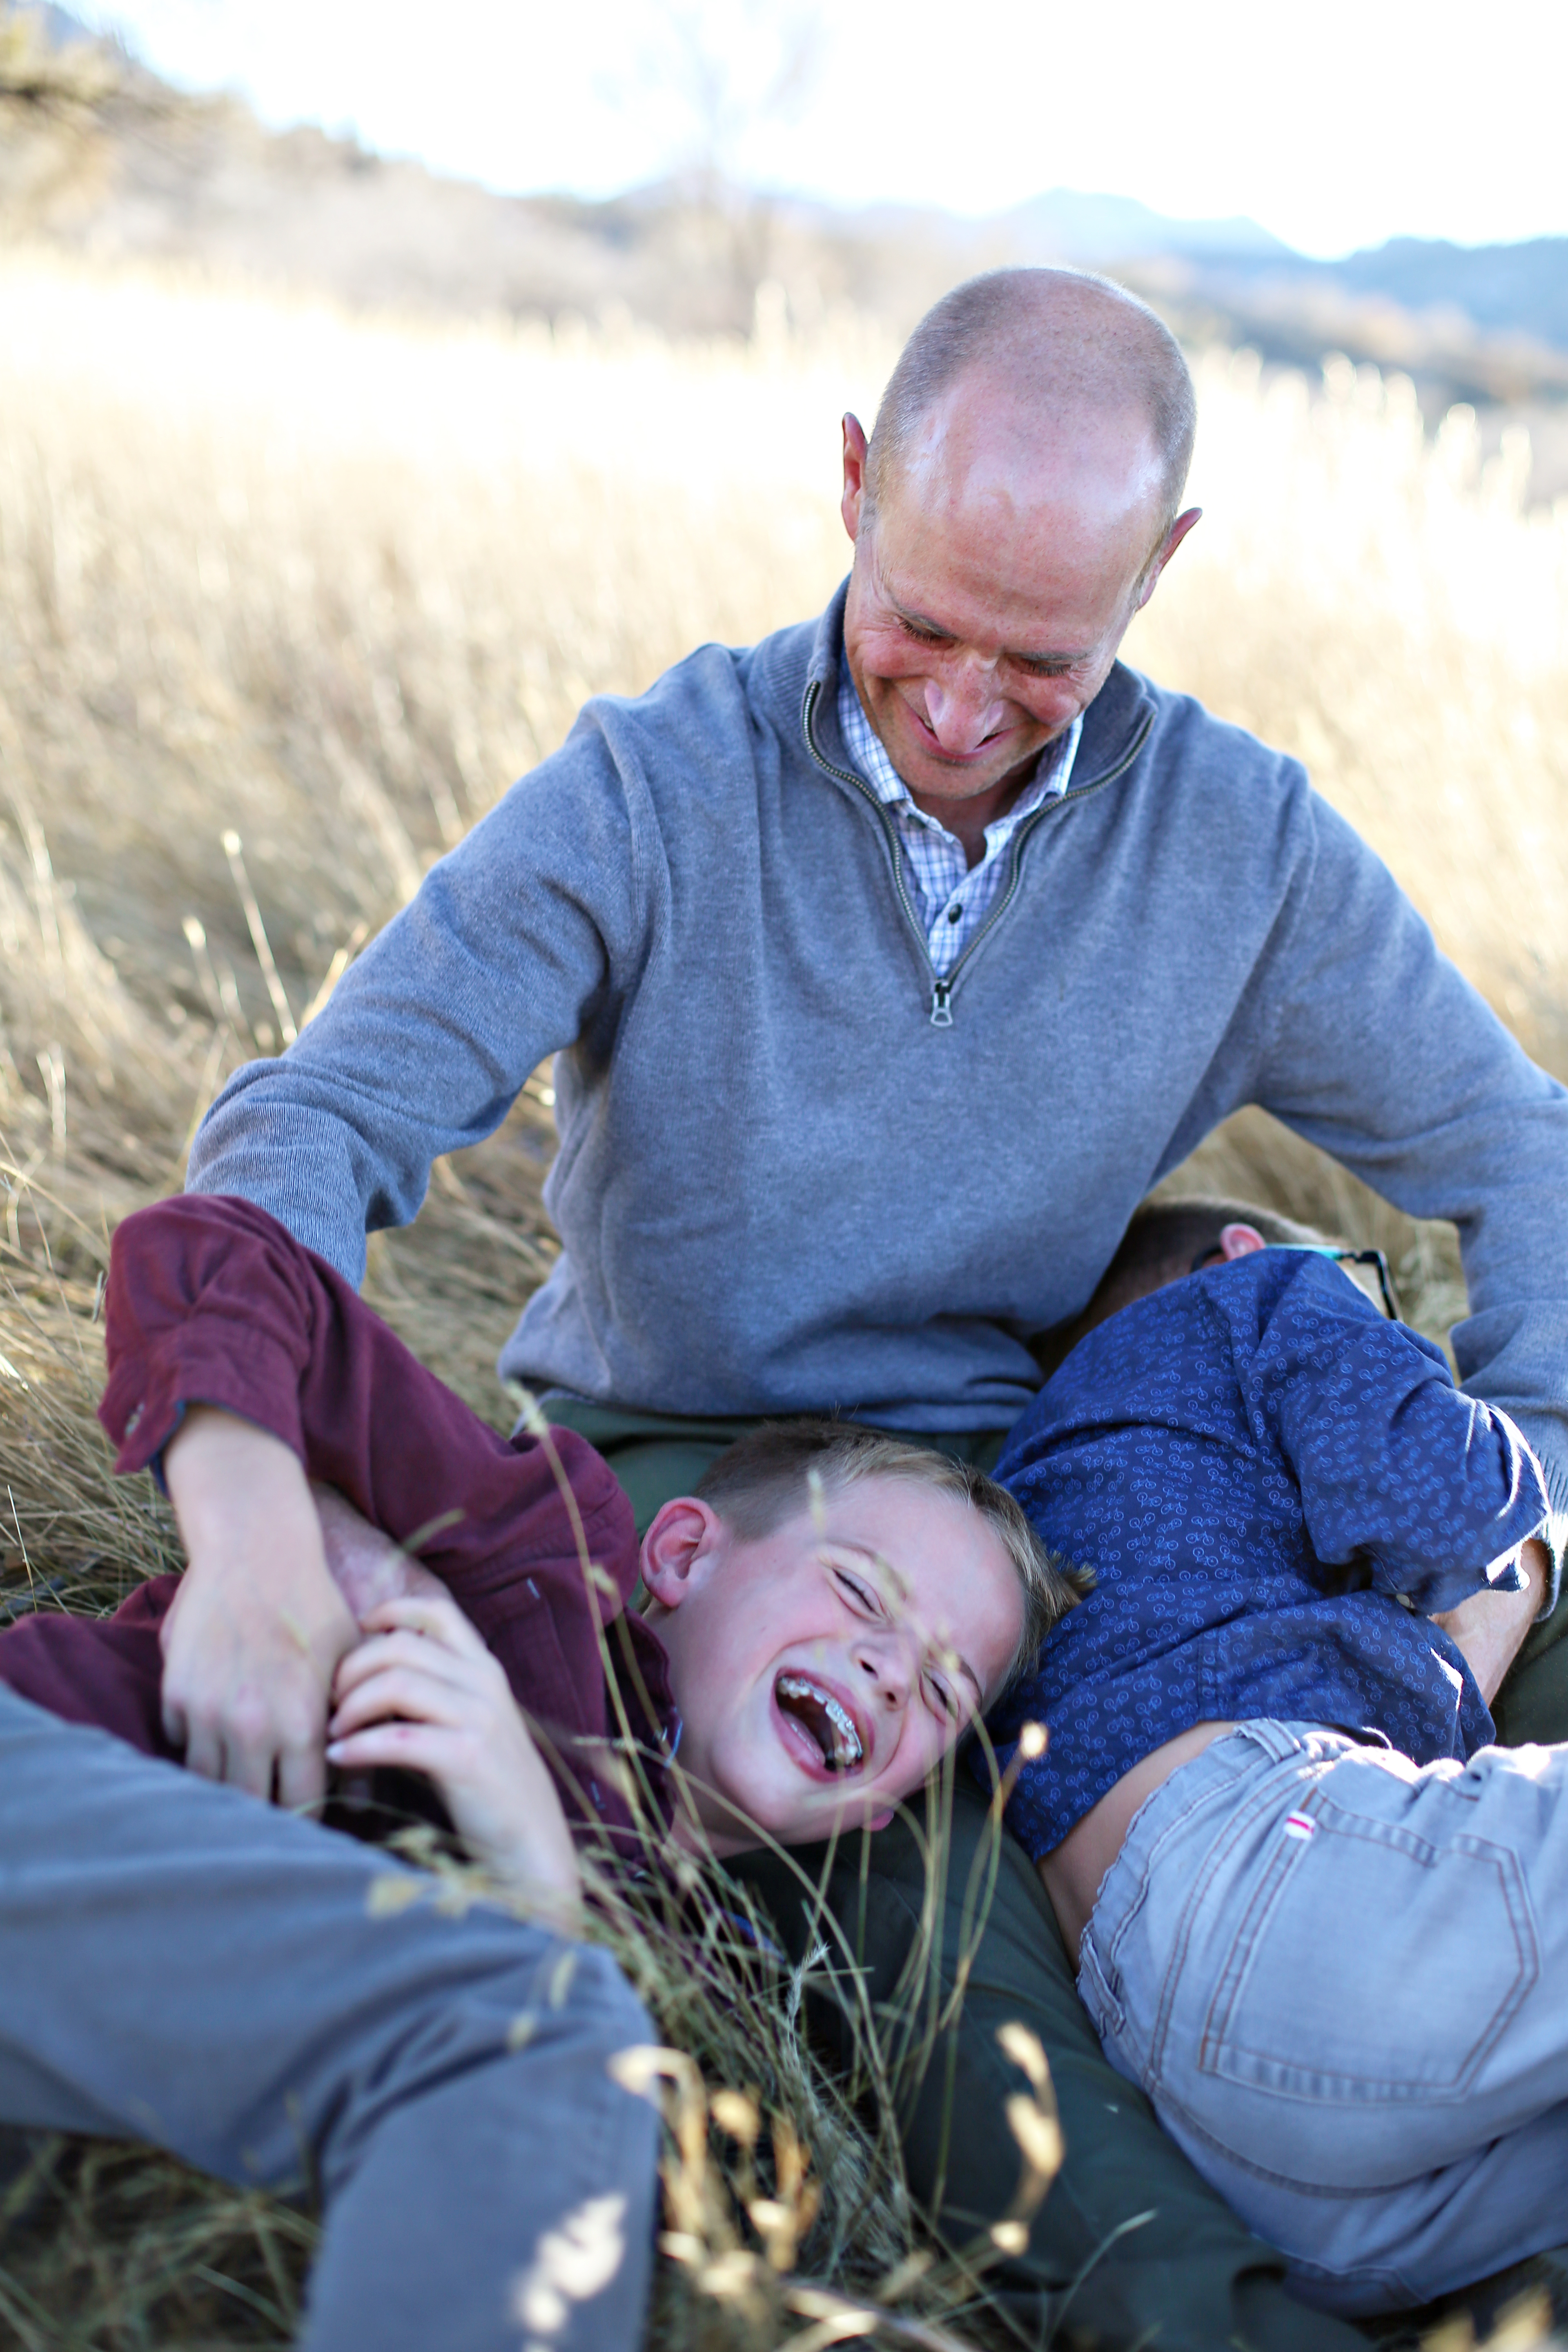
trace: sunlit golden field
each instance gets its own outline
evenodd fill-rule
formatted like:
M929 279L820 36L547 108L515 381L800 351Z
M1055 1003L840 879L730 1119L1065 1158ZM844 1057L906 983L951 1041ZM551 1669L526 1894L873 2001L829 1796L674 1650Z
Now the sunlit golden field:
M12 254L0 268L0 753L5 784L5 1118L20 1158L43 1148L79 1208L174 1180L191 1121L227 1066L278 1044L425 867L518 772L552 750L591 690L635 691L704 636L742 641L819 607L847 559L836 506L838 413L871 413L892 352L873 337L679 350L641 333L553 341L544 329L445 331L361 322L173 278L118 278ZM1464 411L1428 444L1406 387L1331 369L1326 389L1217 353L1200 362L1204 414L1194 489L1207 513L1130 640L1131 657L1295 752L1388 858L1453 952L1543 1060L1568 1070L1568 831L1562 823L1568 742L1568 516L1521 513L1522 451L1480 469ZM496 1301L471 1353L470 1387L506 1319ZM278 972L270 984L243 904L251 887ZM514 1151L488 1155L489 1182L517 1174Z
M148 1498L112 1487L89 1413L100 1361L92 1319L112 1221L136 1202L177 1186L193 1125L227 1069L287 1040L422 873L514 777L554 748L589 692L635 692L701 638L742 641L817 610L847 564L837 505L837 416L851 405L868 422L893 352L870 333L679 350L646 335L368 323L171 277L115 275L13 250L0 256L0 1110L8 1171L0 1367L3 1589L48 1581L61 1599L99 1606L167 1556L168 1528ZM1131 659L1307 760L1320 786L1373 838L1460 962L1542 1060L1568 1076L1568 512L1525 514L1517 447L1482 472L1464 413L1426 441L1407 387L1343 369L1315 385L1218 353L1199 360L1203 422L1194 490L1206 515L1129 640ZM28 2346L100 2343L283 2341L304 2226L150 2167L97 2175L50 2235L0 2277L0 2318ZM374 1244L370 1290L420 1351L493 1418L508 1412L489 1367L519 1302L550 1260L538 1191L551 1140L544 1074L498 1139L438 1174L419 1227ZM1431 1328L1458 1311L1452 1251L1375 1206L1260 1121L1202 1154L1203 1171L1389 1243ZM660 2011L716 2080L761 2080L850 2179L847 2126L787 2050L747 2060L712 2006ZM802 2264L866 2288L908 2245L895 2178L824 2244L802 2224ZM179 2302L181 2264L243 2273L250 2299ZM770 2290L724 2320L759 2345L800 2328ZM962 2295L928 2306L962 2333Z

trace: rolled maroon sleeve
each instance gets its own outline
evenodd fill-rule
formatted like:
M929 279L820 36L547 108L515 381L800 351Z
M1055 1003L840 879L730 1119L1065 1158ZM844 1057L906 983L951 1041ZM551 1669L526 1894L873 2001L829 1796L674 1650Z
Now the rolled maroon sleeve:
M160 1628L178 1588L179 1577L168 1573L142 1583L110 1618L99 1620L45 1611L22 1618L0 1633L0 1683L66 1720L107 1730L147 1754L176 1759L182 1751L168 1740L162 1720Z
M555 1429L547 1443L502 1439L412 1355L341 1276L255 1204L229 1197L182 1195L134 1214L116 1230L105 1306L109 1381L100 1411L124 1472L155 1462L190 1403L220 1406L264 1428L288 1444L305 1466L441 1577L502 1663L521 1704L542 1721L591 1736L608 1730L599 1629L619 1616L637 1581L637 1555L631 1507L607 1465L576 1433Z
M115 1233L104 1308L108 1381L98 1413L117 1449L116 1470L124 1474L150 1466L176 1431L184 1403L198 1402L226 1408L266 1428L306 1460L300 1389L317 1348L318 1285L311 1280L312 1263L277 1223L241 1201L192 1199L164 1201L125 1220Z

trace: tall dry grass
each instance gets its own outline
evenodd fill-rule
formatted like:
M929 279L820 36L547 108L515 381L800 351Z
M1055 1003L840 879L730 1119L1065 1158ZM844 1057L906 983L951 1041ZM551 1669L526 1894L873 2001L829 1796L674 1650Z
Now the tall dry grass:
M679 351L646 335L364 322L175 277L121 274L15 250L0 253L0 1109L7 1184L0 1244L0 1602L102 1607L173 1555L171 1528L149 1493L114 1485L93 1422L100 1279L115 1218L178 1181L194 1120L230 1067L286 1040L444 846L563 733L587 692L637 689L702 637L743 640L819 608L847 558L837 513L837 416L848 405L868 418L893 353L873 335ZM1464 967L1544 1060L1568 1071L1568 945L1562 937L1568 517L1525 514L1518 449L1483 471L1462 415L1426 443L1407 389L1341 369L1317 387L1220 355L1204 360L1196 493L1208 513L1135 633L1131 657L1308 759L1320 783L1373 839ZM834 2294L869 2295L915 2248L887 2127L864 2129L800 2043L787 1986L682 1975L665 1917L625 1926L625 1949L695 2070L676 2085L670 2176L700 2257L664 2265L661 2340L767 2343L811 2326L832 2340ZM139 2156L48 2147L10 2199L0 2324L25 2346L281 2342L290 2330L309 2224ZM545 1072L498 1138L438 1172L418 1227L374 1246L370 1291L416 1348L484 1412L507 1416L491 1369L501 1337L553 1251L539 1193L552 1139ZM1265 1121L1245 1118L1200 1153L1197 1171L1389 1245L1428 1328L1447 1326L1461 1299L1450 1240L1399 1220ZM743 2083L776 2117L747 2160L785 2258L769 2264L715 2094ZM900 2305L907 2341L945 2319L971 2337L980 2326L962 2275L937 2268Z
M1130 657L1305 761L1317 784L1366 835L1434 925L1439 940L1541 1059L1568 1076L1568 937L1561 919L1568 877L1568 505L1528 512L1529 439L1515 430L1484 466L1472 412L1457 408L1428 441L1409 381L1331 362L1320 391L1291 373L1267 383L1250 354L1201 367L1202 416L1193 493L1207 511L1129 640Z

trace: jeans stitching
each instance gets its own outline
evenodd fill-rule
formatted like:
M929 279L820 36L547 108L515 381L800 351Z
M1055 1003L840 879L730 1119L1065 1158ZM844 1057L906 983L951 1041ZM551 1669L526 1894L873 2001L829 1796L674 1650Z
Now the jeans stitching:
M1251 1799L1241 1803L1209 1848L1183 1909L1173 1947L1162 1977L1160 1999L1151 2036L1149 2063L1157 2079L1163 2079L1163 2060L1179 1982L1209 1886L1228 1862L1237 1844L1250 1834L1258 1816L1279 1802L1273 1791L1278 1768Z
M1325 1833L1402 1851L1424 1867L1433 1867L1447 1853L1460 1853L1492 1869L1513 1939L1516 1963L1513 1979L1449 2079L1443 2084L1294 2066L1235 2042L1235 2011L1257 1962L1270 1916L1295 1872L1305 1866L1311 1847L1304 1841L1268 1857L1262 1881L1233 1939L1205 2022L1196 2059L1201 2073L1328 2104L1336 2086L1382 2103L1446 2105L1468 2096L1480 2069L1540 1977L1539 1948L1517 1857L1493 1842L1461 1832L1441 1845L1402 1826L1352 1813L1319 1786L1298 1809L1317 1815ZM1222 2063L1226 2057L1248 2061L1268 2075L1234 2073ZM1184 1929L1197 1897L1197 1890L1184 1913Z
M1252 1960L1271 1915L1292 1875L1306 1859L1310 1842L1280 1842L1268 1859L1260 1882L1249 1902L1222 1969L1200 2041L1196 2062L1200 2072L1218 2073L1218 2055L1227 2039L1231 2016L1250 1975ZM1314 1785L1294 1808L1303 1815L1320 1816L1321 1810L1321 1790Z

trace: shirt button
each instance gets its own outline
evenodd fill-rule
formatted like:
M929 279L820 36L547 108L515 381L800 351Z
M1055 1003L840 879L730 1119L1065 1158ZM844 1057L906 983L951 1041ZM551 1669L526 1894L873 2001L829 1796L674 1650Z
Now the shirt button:
M956 923L962 919L963 908L957 904L952 904L947 911L947 919L950 923Z

